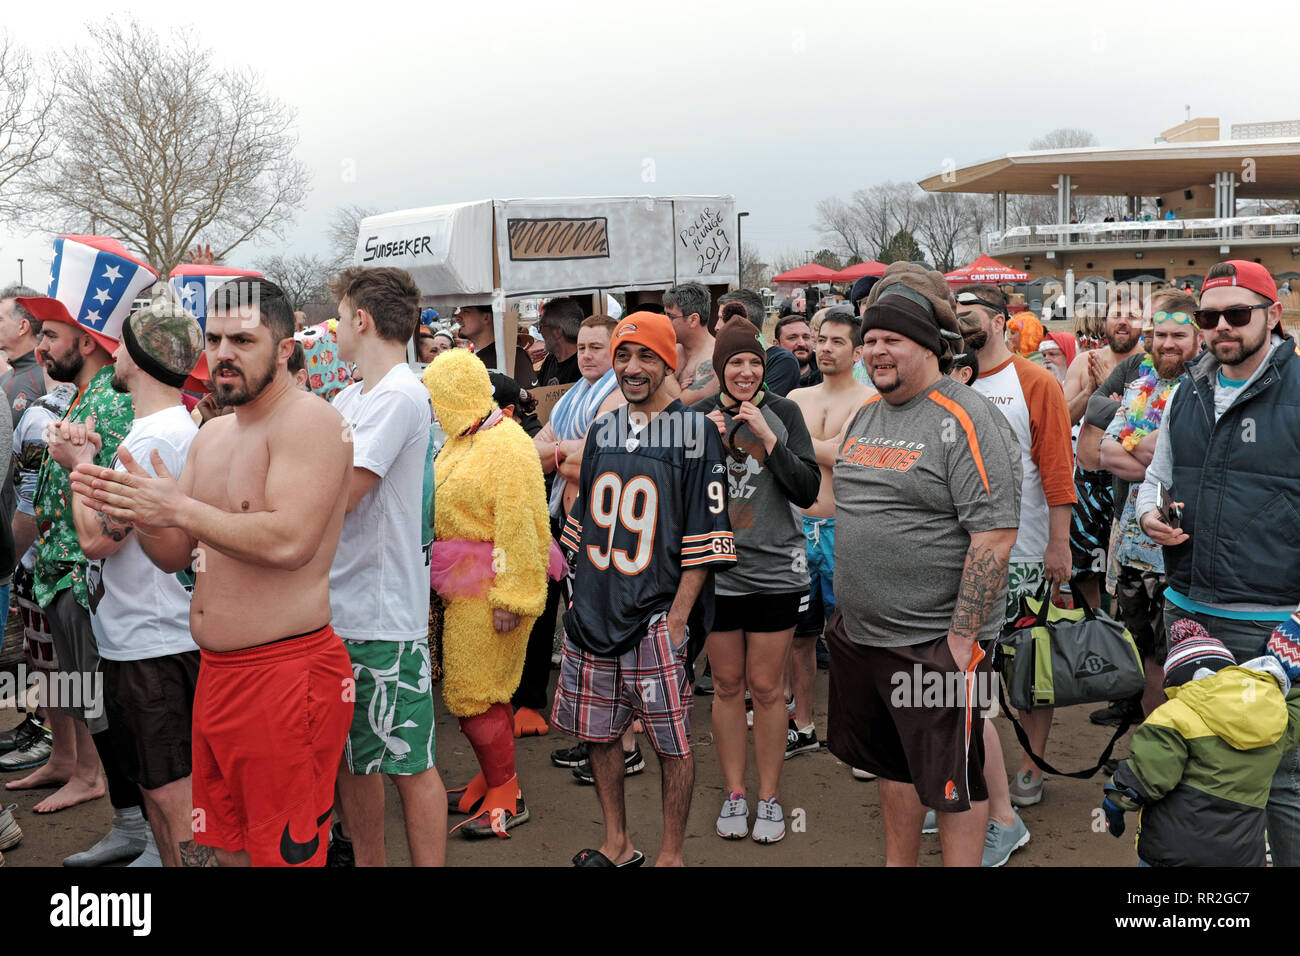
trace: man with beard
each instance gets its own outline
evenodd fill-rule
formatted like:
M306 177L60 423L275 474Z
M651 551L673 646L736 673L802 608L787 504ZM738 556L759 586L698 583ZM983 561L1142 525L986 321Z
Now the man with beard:
M1017 438L1021 475L1020 524L1010 559L1004 620L1015 620L1022 598L1036 596L1046 583L1049 599L1070 577L1069 535L1071 508L1075 500L1068 414L1060 386L1046 369L1009 350L1004 335L1008 319L1007 301L1001 289L988 283L964 286L956 295L959 321L964 326L978 325L985 339L978 351L980 373L970 387L990 400L1006 418ZM986 781L990 796L990 814L983 865L998 866L1029 839L1028 831L1012 805L1029 806L1042 800L1043 776L1027 753L1008 792L1000 740L990 721L985 723ZM1036 708L1021 718L1034 751L1044 757L1052 720L1052 708Z
M1145 357L1106 431L1100 447L1101 466L1130 485L1116 501L1123 501L1111 560L1118 570L1114 591L1121 614L1142 655L1148 684L1142 699L1142 711L1149 713L1165 701L1162 690L1163 666L1166 653L1163 607L1165 580L1162 550L1138 526L1136 510L1137 494L1156 444L1163 414L1187 363L1196 357L1200 340L1192 317L1197 305L1192 297L1180 294L1164 298L1153 315L1152 354Z
M34 567L33 597L48 617L61 686L81 689L80 699L54 701L75 723L75 765L42 778L40 770L17 784L24 787L63 785L33 808L38 812L51 812L104 796L106 786L114 812L110 833L88 850L65 858L65 866L95 866L139 856L147 847L148 831L138 787L130 780L108 728L103 699L95 693L99 655L90 620L86 559L80 547L73 518L69 473L76 464L69 444L54 442L41 467L34 498L39 550ZM75 384L79 392L62 423L93 426L101 446L95 462L107 466L134 419L131 399L112 390L112 353L134 296L157 280L155 271L133 259L120 243L108 238L62 236L56 239L49 297L14 300L43 324L36 354L53 380Z
M689 614L703 590L705 629L712 621L711 569L735 565L736 555L728 515L725 453L716 427L699 413L685 408L665 386L679 358L671 318L637 311L619 322L611 339L613 370L628 403L594 422L586 438L577 500L565 523L561 543L571 555L575 572L574 602L564 619L566 635L552 721L561 731L588 742L590 763L606 831L599 848L581 850L573 859L576 866L640 866L645 860L629 836L624 798L625 755L619 739L638 717L661 765L664 827L657 866L680 866L694 778L689 726L691 690L686 667ZM707 307L707 291L688 306L692 317ZM681 301L672 297L667 307L677 309Z
M791 315L779 321L775 329L777 344L791 352L799 363L800 371L799 388L806 388L819 384L822 380L822 375L818 367L809 324L803 316Z
M350 432L339 411L296 388L286 366L293 347L293 315L283 291L267 280L238 278L218 288L208 310L205 330L208 365L221 404L235 407L234 414L211 420L194 439L178 482L155 451L150 457L157 477L149 475L125 449L119 456L126 472L82 464L74 475L75 487L93 509L146 530L139 540L150 559L169 574L197 565L189 624L203 656L193 718L193 802L203 824L180 849L188 865L324 865L336 778L352 716L352 670L348 653L330 625L329 575L348 501L352 467Z
M989 793L985 782L983 718L975 694L991 667L982 643L995 639L1003 616L1010 551L1017 535L1021 482L1013 432L988 401L947 376L960 335L943 275L910 263L893 263L872 292L863 322L868 367L878 392L857 411L842 434L833 473L838 535L836 593L843 627L827 628L831 663L827 747L841 760L879 776L887 865L917 866L925 807L936 809L944 865L977 866L985 845ZM941 702L909 703L897 694L897 674L917 675L918 683L960 688Z
M164 573L149 560L130 526L88 508L84 498L74 493L72 510L80 544L88 560L90 615L104 677L111 735L129 777L142 791L154 840L136 865L181 866L180 846L192 838L191 769L191 720L200 654L189 633L189 589L174 575ZM203 353L203 333L196 319L162 296L132 315L123 326L123 340L114 356L113 390L131 395L136 417L119 449L145 462L155 450L172 472L180 474L197 428L181 401L181 389ZM55 430L49 452L60 458L60 443L71 443L76 462L93 462L100 442L91 427L66 424Z
M1162 548L1166 573L1164 616L1166 627L1186 617L1198 621L1241 661L1256 655L1276 624L1287 620L1300 595L1300 420L1300 362L1293 339L1278 334L1283 309L1272 276L1258 263L1232 259L1212 266L1203 285L1201 303L1193 315L1208 348L1193 364L1167 406L1136 505L1141 529ZM1292 750L1280 762L1267 808L1267 827L1275 865L1300 866L1300 751ZM1160 506L1160 486L1182 513L1176 516Z
M1091 461L1080 458L1075 473L1076 502L1071 515L1070 544L1073 562L1071 588L1078 588L1093 607L1099 606L1101 590L1100 583L1104 574L1114 503L1111 475ZM1063 386L1072 424L1078 424L1083 416L1089 399L1120 361L1136 352L1140 337L1141 302L1124 286L1119 286L1111 292L1105 326L1106 346L1081 352L1070 365Z

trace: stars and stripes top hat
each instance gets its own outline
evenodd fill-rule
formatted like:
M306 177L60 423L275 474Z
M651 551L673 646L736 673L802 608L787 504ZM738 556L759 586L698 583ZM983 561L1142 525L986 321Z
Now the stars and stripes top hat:
M111 353L118 347L123 323L131 312L135 297L157 282L157 273L149 266L133 257L119 241L110 237L67 235L56 238L46 297L19 300L37 319L74 325L89 333L99 345Z
M169 284L174 296L184 309L198 320L201 329L206 330L206 310L212 294L225 283L237 278L266 278L261 272L215 265L187 264L178 266L169 274ZM192 374L192 379L204 382L211 380L205 352Z

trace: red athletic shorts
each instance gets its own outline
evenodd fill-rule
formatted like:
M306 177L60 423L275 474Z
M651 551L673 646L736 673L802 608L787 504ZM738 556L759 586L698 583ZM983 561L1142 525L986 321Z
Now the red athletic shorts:
M352 718L353 699L351 659L340 639L329 625L311 633L233 652L202 651L193 715L193 824L196 843L231 852L247 850L253 866L323 865L326 856L336 777Z

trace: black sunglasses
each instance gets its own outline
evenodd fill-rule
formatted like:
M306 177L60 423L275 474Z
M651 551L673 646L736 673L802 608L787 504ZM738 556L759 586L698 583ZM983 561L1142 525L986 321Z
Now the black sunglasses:
M1274 302L1251 305L1239 305L1220 310L1216 309L1198 309L1193 312L1193 316L1198 327L1203 330L1210 330L1216 327L1221 316L1233 327L1242 327L1248 324L1251 319L1251 315L1254 310L1271 308Z

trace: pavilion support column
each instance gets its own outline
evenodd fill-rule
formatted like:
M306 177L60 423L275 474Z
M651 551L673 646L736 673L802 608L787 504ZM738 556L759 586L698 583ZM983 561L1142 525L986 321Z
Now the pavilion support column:
M1007 193L1004 191L1000 191L996 194L995 209L996 229L1000 232L1004 233L1008 227L1007 206Z
M1062 174L1057 176L1058 209L1057 220L1058 224L1068 224L1071 216L1071 176Z

